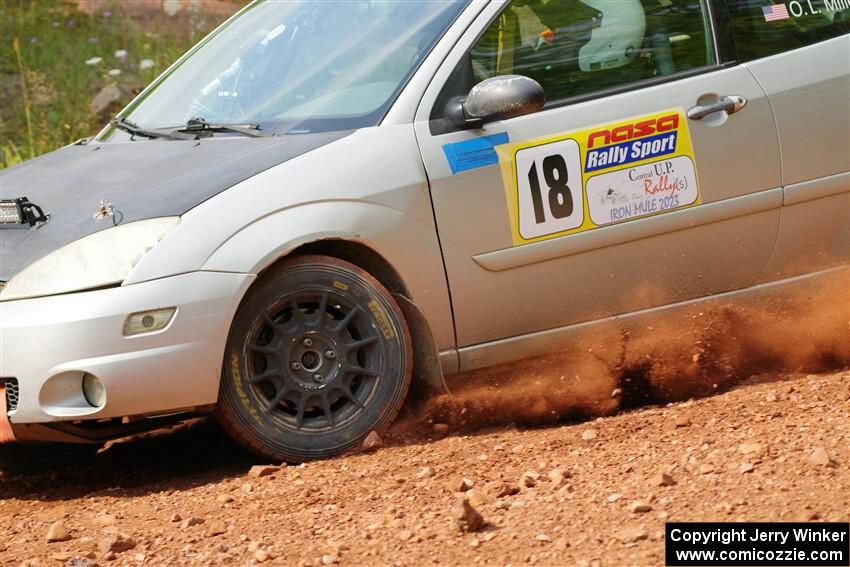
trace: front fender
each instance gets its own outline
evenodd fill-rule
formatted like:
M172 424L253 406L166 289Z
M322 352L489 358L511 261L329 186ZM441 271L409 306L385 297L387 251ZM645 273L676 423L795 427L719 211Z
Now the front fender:
M277 211L248 224L225 241L212 253L203 266L202 270L248 273L257 274L301 245L325 239L340 239L358 242L367 246L388 260L405 279L418 279L414 268L419 262L404 262L414 252L429 255L427 243L435 238L433 227L387 205L353 201L301 203L285 210ZM445 278L440 274L441 280L425 287L444 282ZM403 268L405 263L410 263L410 270Z

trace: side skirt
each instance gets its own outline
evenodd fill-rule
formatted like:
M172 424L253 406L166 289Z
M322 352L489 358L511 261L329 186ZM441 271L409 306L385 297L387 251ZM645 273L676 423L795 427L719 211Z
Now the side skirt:
M662 314L673 318L698 305L720 302L761 300L786 297L831 278L850 278L850 266L843 265L818 272L775 281L725 293L603 318L595 320L470 346L458 349L461 373L518 360L552 353L585 333L594 331L597 327L614 323L628 326L639 324L643 317ZM446 381L450 390L454 380L462 381L462 375L456 375Z

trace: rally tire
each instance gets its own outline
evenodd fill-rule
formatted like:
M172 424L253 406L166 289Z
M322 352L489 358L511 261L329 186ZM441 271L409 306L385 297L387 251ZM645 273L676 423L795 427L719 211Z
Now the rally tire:
M263 458L292 463L331 457L356 449L371 430L384 431L399 414L410 386L412 371L412 340L401 310L388 290L375 278L354 264L327 256L309 255L293 257L261 274L242 301L230 329L215 416L223 428L236 441Z

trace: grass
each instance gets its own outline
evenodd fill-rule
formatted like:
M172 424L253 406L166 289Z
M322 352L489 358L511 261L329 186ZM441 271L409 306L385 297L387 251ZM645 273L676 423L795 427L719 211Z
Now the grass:
M79 10L74 2L63 0L0 0L0 170L96 133L110 118L178 57L230 14L226 11L213 14L185 9L172 17L163 12L161 1L138 0L133 10L125 10L129 2L100 3L92 14ZM99 92L102 97L111 91L116 99L98 111L92 104ZM233 11L246 2L240 1L233 4Z

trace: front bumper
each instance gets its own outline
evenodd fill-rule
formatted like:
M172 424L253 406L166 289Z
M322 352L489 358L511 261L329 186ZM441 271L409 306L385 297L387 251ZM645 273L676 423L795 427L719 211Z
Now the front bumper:
M16 434L27 424L161 414L216 403L225 343L232 319L241 298L253 279L252 275L215 272L194 272L187 274L115 288L0 303L0 379L16 379L18 387L17 406L8 415ZM176 306L177 311L169 325L161 331L128 337L123 336L124 323L130 313ZM81 384L84 373L95 375L102 383L107 394L102 407L92 407L82 394Z

